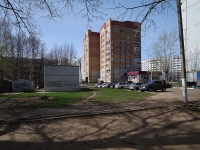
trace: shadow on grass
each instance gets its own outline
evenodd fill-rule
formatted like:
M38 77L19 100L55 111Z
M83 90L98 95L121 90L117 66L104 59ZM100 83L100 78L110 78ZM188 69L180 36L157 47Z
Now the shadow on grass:
M84 92L93 91L97 91L97 89L95 88L91 88L83 87L81 88L80 88L79 92Z

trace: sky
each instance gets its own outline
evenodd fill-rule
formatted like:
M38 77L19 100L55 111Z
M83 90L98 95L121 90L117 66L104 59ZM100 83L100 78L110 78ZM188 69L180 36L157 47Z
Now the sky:
M101 19L93 19L93 22L89 23L90 28L88 28L88 23L86 18L82 18L82 13L76 16L68 11L66 9L66 12L62 19L56 19L56 21L51 21L44 19L37 19L37 23L43 34L42 40L47 46L48 50L51 50L55 44L59 45L63 45L65 42L70 44L73 43L78 53L78 57L77 58L82 56L83 41L85 34L88 29L92 30L94 32L99 32L102 25L110 18L113 20L123 21L135 21L138 13L139 9L135 10L131 18L129 15L125 16L122 20L122 18L116 19L125 10L115 9L116 10L110 9L105 8L112 8L119 3L119 2L128 7L132 7L140 5L140 0L135 1L125 0L121 1L119 0L115 0L115 5L112 0L109 1L106 1L102 7L102 12L106 15ZM172 0L175 10L171 9L164 15L157 15L153 18L157 26L156 29L154 27L150 27L147 31L143 32L143 25L142 28L142 60L150 59L148 55L148 50L150 47L152 42L157 38L159 34L165 30L169 30L173 28L177 28L178 21L176 11L176 1ZM78 12L83 7L80 5L76 5L76 11ZM141 19L137 20L141 22Z

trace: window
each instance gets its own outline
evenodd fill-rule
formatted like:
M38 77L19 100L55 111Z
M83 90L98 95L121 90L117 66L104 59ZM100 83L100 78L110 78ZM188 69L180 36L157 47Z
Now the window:
M140 52L140 47L134 47L134 51Z
M140 36L139 38L138 36L133 39L136 41L140 41Z
M124 64L121 64L120 67L123 68L124 66Z
M124 50L124 47L120 47L120 50Z
M107 28L106 33L109 33L110 32L110 28L111 27Z
M120 41L120 45L121 43L123 46L124 42L125 41Z
M133 33L137 35L140 35L140 30L133 30Z
M106 70L107 73L111 72L109 71L111 70Z
M130 34L130 30L127 30L126 33L129 34Z
M120 35L120 38L123 39L125 37L122 35Z
M135 53L134 56L140 57L141 54Z
M123 62L124 62L124 58L121 58L120 61Z
M140 42L134 42L134 46L139 47L140 47Z
M110 61L110 58L107 58L106 61Z
M141 62L141 58L134 58L134 62Z
M130 64L127 64L126 67L129 68L130 68Z
M140 64L134 64L134 69L138 69L142 66Z
M107 51L106 56L109 56L110 54L110 52L108 52Z
M110 38L110 34L107 34L106 37L108 40Z
M108 44L110 44L110 40L106 42L106 46Z
M130 59L127 59L127 62L130 62Z
M127 53L127 56L130 56L130 53Z
M122 52L119 54L122 56L124 56L124 53Z
M124 30L122 29L120 29L120 33L124 33Z
M126 50L130 50L130 47L127 47Z
M127 45L131 44L129 43L131 42L126 42Z

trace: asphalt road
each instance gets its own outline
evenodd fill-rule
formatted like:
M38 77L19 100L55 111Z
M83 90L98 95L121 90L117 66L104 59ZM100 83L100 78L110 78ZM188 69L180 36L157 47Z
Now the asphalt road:
M187 90L188 100L195 100L200 99L200 89L195 88L195 89L188 88ZM172 92L170 93L175 94L180 96L184 95L182 93L182 88L167 88L167 91L165 92Z

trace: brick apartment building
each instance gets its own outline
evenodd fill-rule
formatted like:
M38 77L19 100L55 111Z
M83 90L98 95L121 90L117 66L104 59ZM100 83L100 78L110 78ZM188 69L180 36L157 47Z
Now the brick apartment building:
M110 19L100 27L100 33L92 32L89 30L85 35L83 42L84 47L83 56L83 70L82 74L85 81L92 82L97 82L99 78L100 80L105 82L124 81L128 80L126 74L127 72L134 71L141 71L141 24L137 22L125 21L126 22L115 21Z
M141 69L141 27L140 23L128 21L123 22L115 21L110 19L105 23L103 24L100 30L100 79L105 82L123 81L127 81L126 73L132 71L140 71Z
M82 67L82 79L87 82L97 82L100 76L100 33L96 32L92 32L91 30L88 30L85 35L83 42L83 50Z

